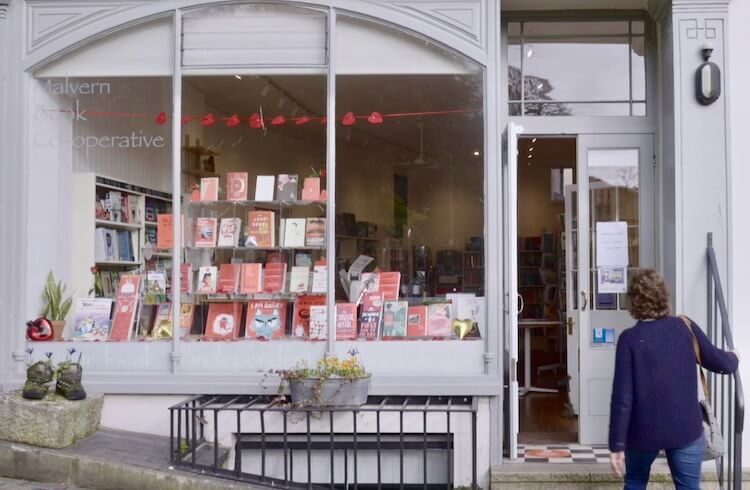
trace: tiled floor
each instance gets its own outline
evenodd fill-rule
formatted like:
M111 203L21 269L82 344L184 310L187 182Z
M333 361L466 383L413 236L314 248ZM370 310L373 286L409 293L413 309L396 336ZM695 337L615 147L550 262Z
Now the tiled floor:
M518 456L519 460L528 463L569 463L580 464L609 463L609 451L606 446L587 446L575 444L558 444L554 445L519 445ZM658 459L665 458L664 454L660 453Z

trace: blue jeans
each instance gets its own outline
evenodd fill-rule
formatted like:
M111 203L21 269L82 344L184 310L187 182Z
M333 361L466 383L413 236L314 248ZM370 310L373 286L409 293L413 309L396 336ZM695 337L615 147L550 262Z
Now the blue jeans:
M702 434L699 439L682 448L666 450L667 459L676 490L700 490L701 469L704 451L704 439ZM658 455L658 451L625 451L626 467L624 490L646 490L649 479L651 465Z

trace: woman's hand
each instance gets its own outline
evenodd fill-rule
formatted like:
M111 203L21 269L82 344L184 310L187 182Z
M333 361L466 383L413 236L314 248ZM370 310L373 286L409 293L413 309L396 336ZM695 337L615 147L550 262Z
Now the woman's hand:
M620 477L623 477L625 472L625 459L624 452L614 452L610 454L610 462L612 470Z

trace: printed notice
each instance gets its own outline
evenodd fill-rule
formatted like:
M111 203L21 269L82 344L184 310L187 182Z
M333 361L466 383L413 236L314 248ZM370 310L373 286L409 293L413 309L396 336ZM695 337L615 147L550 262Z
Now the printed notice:
M626 293L627 291L626 267L599 267L597 271L598 277L598 293Z
M628 236L627 223L623 221L615 222L596 222L596 267L626 267L629 265L628 248Z

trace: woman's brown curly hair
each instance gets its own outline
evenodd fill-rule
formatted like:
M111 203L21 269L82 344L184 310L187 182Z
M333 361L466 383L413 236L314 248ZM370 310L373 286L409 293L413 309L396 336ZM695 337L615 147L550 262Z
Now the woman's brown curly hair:
M667 286L662 276L656 271L652 269L642 269L637 271L632 279L627 292L629 303L629 311L633 318L639 320L656 319L661 318L670 314L669 293Z

